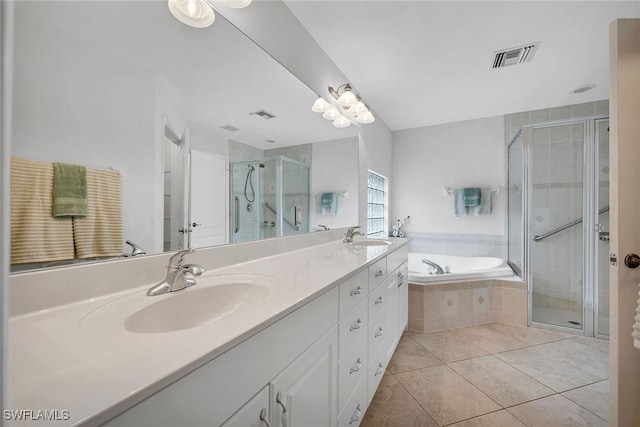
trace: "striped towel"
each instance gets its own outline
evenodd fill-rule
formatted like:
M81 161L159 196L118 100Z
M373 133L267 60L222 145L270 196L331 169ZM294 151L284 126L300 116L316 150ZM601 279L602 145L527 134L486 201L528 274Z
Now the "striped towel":
M52 193L53 189L53 168L51 163L40 162L18 158L11 158L11 182L10 186L11 208L11 264L19 264L74 259L74 248L72 224L68 218L55 218L51 215L53 203Z
M76 258L91 258L96 257L119 256L123 253L123 220L121 196L121 177L119 172L103 170L87 169L87 182L88 216L80 218L73 218L73 229L75 237Z
M464 189L460 188L456 188L458 189L454 189L454 195L453 199L454 207L454 214L456 217L467 216L467 208L464 201Z

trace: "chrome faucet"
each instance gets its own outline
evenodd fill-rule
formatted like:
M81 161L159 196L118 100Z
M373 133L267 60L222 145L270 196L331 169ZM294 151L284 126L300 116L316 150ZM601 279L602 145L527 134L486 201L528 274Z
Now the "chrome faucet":
M141 247L135 243L129 240L126 240L125 243L130 246L131 246L132 250L132 254L125 254L126 257L133 257L146 254L146 251Z
M318 226L316 227L318 227L317 231L325 231L329 230L329 227L326 226L322 224L318 224Z
M430 260L425 258L426 259L422 259L422 262L430 266L435 270L435 274L437 275L441 275L449 272L445 271L441 266L434 262Z
M188 254L195 253L194 248L179 251L170 258L167 268L167 275L165 279L148 290L146 296L154 296L172 292L178 291L197 284L195 277L202 275L205 271L203 267L197 264L183 264L183 258Z
M346 232L345 237L343 240L343 243L352 243L355 236L358 235L364 236L364 234L360 232L355 230L360 228L360 226L355 226L353 227L349 227Z

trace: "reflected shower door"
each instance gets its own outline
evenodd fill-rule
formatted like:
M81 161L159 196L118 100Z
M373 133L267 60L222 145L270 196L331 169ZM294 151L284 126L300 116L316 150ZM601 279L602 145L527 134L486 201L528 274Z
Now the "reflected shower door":
M309 205L310 201L309 178L309 166L287 158L281 158L282 176L282 235L285 236L309 232Z
M508 200L507 204L508 214L507 223L508 231L507 261L512 268L520 277L523 277L524 265L524 251L523 240L524 230L523 226L524 222L523 207L524 171L523 142L523 135L520 131L508 148L508 161L509 167L507 179L507 196Z
M595 121L595 132L596 142L595 146L597 163L595 176L596 184L596 202L599 210L596 214L596 227L598 238L596 242L597 269L595 273L597 278L596 295L595 329L596 335L609 336L609 330L609 210L609 120L604 119Z
M576 123L530 128L529 152L530 166L528 174L529 202L529 277L531 289L531 321L582 330L584 322L583 315L584 282L583 271L583 238L585 225L583 221L584 156L586 132L586 123Z

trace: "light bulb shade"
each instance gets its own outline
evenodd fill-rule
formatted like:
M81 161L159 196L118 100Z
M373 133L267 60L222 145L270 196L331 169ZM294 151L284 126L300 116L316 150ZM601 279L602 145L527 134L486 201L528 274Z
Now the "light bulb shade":
M333 126L337 127L338 128L345 128L351 125L351 121L345 117L341 115L338 116L333 122Z
M330 120L335 120L342 115L337 111L335 107L331 106L327 111L323 113L322 117L325 119Z
M349 113L355 117L360 115L368 111L367 107L360 101L357 102L357 103L349 108Z
M375 121L375 117L373 115L370 111L368 111L358 116L356 120L360 123L364 124L368 124L371 123Z
M356 104L358 101L354 93L349 89L345 89L345 90L339 97L337 101L341 106L346 107L350 107Z
M203 0L168 0L168 6L170 11L174 17L183 23L192 27L203 28L210 26L215 21L215 14L211 6Z
M327 103L323 98L319 97L318 97L311 108L313 112L319 113L323 113L327 111L331 108L331 104Z
M220 3L227 7L234 8L243 8L248 6L252 1L253 0L218 0L219 2Z

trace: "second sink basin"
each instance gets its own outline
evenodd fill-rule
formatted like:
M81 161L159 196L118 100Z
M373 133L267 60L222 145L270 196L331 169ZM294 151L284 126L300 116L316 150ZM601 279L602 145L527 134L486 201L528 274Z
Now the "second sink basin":
M168 332L191 328L203 325L250 307L254 307L268 299L271 293L268 287L252 283L229 283L200 288L196 287L170 294L160 301L146 306L128 317L125 321L124 325L127 330L137 333L149 333Z

